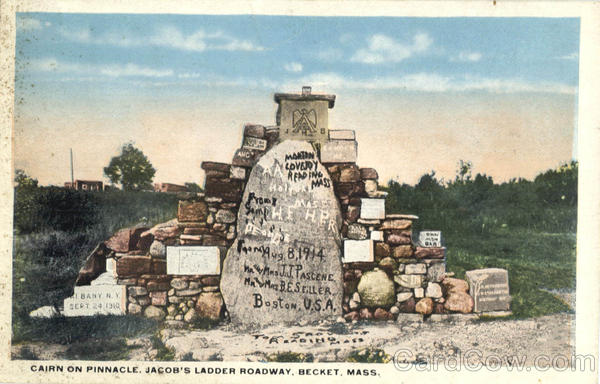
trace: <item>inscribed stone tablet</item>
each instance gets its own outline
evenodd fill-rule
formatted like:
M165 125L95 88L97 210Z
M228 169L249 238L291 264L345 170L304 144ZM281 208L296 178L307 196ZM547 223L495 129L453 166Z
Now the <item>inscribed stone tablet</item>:
M266 140L252 137L244 137L242 147L247 149L256 150L261 150L261 151L265 150L267 146L267 142Z
M372 240L344 240L344 252L343 261L344 263L359 262L374 262L373 245Z
M247 324L262 325L274 323L314 322L329 318L334 319L342 314L343 284L340 229L342 222L341 213L327 170L320 162L311 144L304 141L286 140L275 146L263 156L251 171L238 214L237 231L238 236L229 250L224 262L220 288L233 324Z
M328 108L329 102L322 100L307 101L285 100L280 100L281 116L281 122L279 136L281 140L291 139L294 140L305 140L315 142L324 142L328 140Z
M361 201L361 212L360 219L385 219L385 199L374 199L362 198Z
M353 130L330 130L329 133L329 139L332 140L355 140L355 131Z
M333 140L323 143L321 150L321 163L355 163L357 159L357 149L358 145L356 141L346 140Z
M174 275L218 275L220 272L220 255L219 248L215 246L186 246L184 247L167 247L167 274Z
M469 292L474 300L474 312L506 311L510 309L510 304L511 298L509 294L508 273L506 269L492 268L483 269L467 271L465 275L469 284Z
M74 295L64 300L64 316L82 316L105 315L120 315L125 314L126 302L126 286L122 285L93 285L88 286L76 286L74 289Z
M442 240L442 236L441 231L419 231L418 242L420 247L443 247Z

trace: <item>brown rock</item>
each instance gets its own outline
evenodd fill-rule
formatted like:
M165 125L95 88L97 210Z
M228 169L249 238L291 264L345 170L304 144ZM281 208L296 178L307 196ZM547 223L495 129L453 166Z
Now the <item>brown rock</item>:
M245 148L239 148L235 153L232 161L232 165L242 167L247 167L247 168L251 167L255 164L258 159L259 155L255 151Z
M154 240L154 236L150 234L150 235L145 236L141 236L136 245L136 248L144 253L148 252L152 243ZM145 233L148 231L144 232Z
M349 165L341 169L340 174L340 178L339 182L344 183L351 183L358 182L360 179L360 173L358 167L355 165Z
M93 280L106 271L106 258L111 252L109 248L103 243L99 243L88 257L80 271L75 283L76 286L83 285L88 285Z
M373 318L373 314L371 312L368 308L361 308L359 312L359 315L360 319L367 320L371 319Z
M360 316L360 315L357 311L353 311L344 315L344 319L347 321L355 321L359 320Z
M411 229L412 225L412 221L409 220L387 219L385 220L384 220L380 228L380 230L406 230Z
M218 276L205 276L207 277L202 277L201 282L203 285L210 286L218 286L220 283L220 277Z
M397 259L411 258L413 255L413 250L411 245L401 245L393 248L393 257Z
M150 273L158 275L163 275L167 273L167 261L162 259L157 259L153 258L151 262L150 269Z
M377 260L385 258L390 256L391 254L391 248L388 244L381 242L375 242L375 248L374 252L376 259Z
M378 178L378 174L376 170L372 168L360 168L360 178L363 180L377 180Z
M205 173L205 177L210 178L224 179L230 177L230 173L229 172L225 172L214 170L206 170Z
M350 223L354 223L360 216L360 206L355 206L351 205L347 207L346 216L346 220Z
M467 293L469 289L469 285L466 281L461 279L447 277L442 280L441 284L444 289L445 293Z
M456 292L454 293L449 293L445 300L444 304L444 308L449 311L455 312L468 313L472 312L474 303L473 299L468 293L462 292Z
M353 270L348 270L344 272L344 281L352 281L356 280L356 277Z
M180 228L177 226L172 226L168 227L164 227L158 228L154 231L154 237L155 239L160 241L164 241L176 238L181 232Z
M247 137L253 137L262 139L265 135L265 127L261 125L247 124L244 127L244 131L243 135Z
M443 259L445 256L445 247L434 247L436 248L417 247L415 253L415 257L419 259Z
M383 270L390 274L397 268L397 263L394 259L390 257L387 257L382 259L379 263L379 267Z
M230 164L215 162L206 161L201 163L201 168L206 171L208 170L215 171L224 172L228 174L229 174L230 168Z
M117 260L116 267L116 272L119 277L132 276L136 276L148 273L150 273L151 269L151 258L146 256L123 256Z
M222 237L218 235L203 235L202 244L202 245L209 246L226 246L228 245L227 240L226 240Z
M161 292L150 292L151 305L158 306L165 306L167 303L167 294L166 290Z
M196 304L195 309L199 317L214 320L218 320L221 318L221 314L223 307L223 300L221 294L217 292L212 292L208 293L201 293L198 297Z
M408 245L412 244L412 231L390 230L388 231L384 231L385 239L386 243L393 245Z
M135 250L137 244L140 239L140 235L149 229L146 227L133 227L120 230L105 242L105 245L112 250L116 252L120 252L124 253Z
M373 316L375 320L392 320L394 317L391 313L386 310L382 308L377 308L376 310L375 308L374 314Z
M357 280L347 280L349 281L344 281L343 285L344 287L344 292L346 295L350 295L356 292L357 286L359 281Z
M188 227L184 228L183 234L188 235L202 235L210 232L209 228L203 227Z
M433 311L433 300L430 298L423 298L418 301L415 307L416 312L424 315L428 315L432 313Z
M223 201L230 202L238 202L241 200L243 189L243 182L237 180L225 179L221 180L219 179L207 178L205 184L205 195L208 197L218 197L223 199Z
M407 300L403 302L398 305L399 311L403 313L413 313L415 312L416 302L414 297L412 297Z
M148 282L146 287L148 292L165 291L166 291L170 288L170 284L167 282L161 282L152 281Z
M442 314L447 313L447 310L445 308L443 303L435 302L437 303L434 303L433 313L438 314Z
M208 208L205 202L199 202L179 201L178 212L178 222L201 222L206 221L208 213Z

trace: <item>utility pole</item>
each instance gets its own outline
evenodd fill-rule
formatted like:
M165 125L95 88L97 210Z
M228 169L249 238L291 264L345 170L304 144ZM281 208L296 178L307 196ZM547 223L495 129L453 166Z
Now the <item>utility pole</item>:
M70 149L70 156L71 174L71 185L73 189L74 187L74 179L73 162L73 152L71 147Z

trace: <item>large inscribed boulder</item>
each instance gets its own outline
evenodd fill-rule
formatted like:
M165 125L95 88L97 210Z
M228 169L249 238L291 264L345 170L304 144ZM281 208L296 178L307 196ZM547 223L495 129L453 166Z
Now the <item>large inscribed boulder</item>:
M309 142L286 140L268 151L253 168L246 187L238 214L237 227L238 237L229 250L224 262L220 288L233 324L260 325L278 323L307 323L329 318L334 319L342 314L343 289L340 230L342 221L340 208L327 170L319 161L316 153Z

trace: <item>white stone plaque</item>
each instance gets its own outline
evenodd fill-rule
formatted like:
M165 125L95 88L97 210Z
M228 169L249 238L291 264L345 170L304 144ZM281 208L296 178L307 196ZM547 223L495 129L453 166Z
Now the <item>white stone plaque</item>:
M361 210L360 219L385 219L385 200L381 199L363 198L361 201Z
M185 246L175 247L167 246L167 274L172 275L219 275L221 271L220 254L219 248L215 246Z
M344 239L344 248L343 261L344 263L357 262L374 262L373 241L371 240L350 240Z
M244 137L243 143L242 147L244 148L263 151L266 149L267 145L267 140L251 137Z
M352 140L331 140L323 143L321 150L321 163L352 163L357 161L357 142Z
M383 231L371 231L370 235L370 239L374 241L383 241L384 239L383 235Z
M332 140L355 140L355 131L353 130L329 130L329 139Z
M69 317L76 316L111 315L121 315L126 313L126 286L122 285L91 285L89 286L76 286L74 289L74 295L64 300L64 315Z
M442 247L442 236L441 231L419 231L418 242L421 247Z

